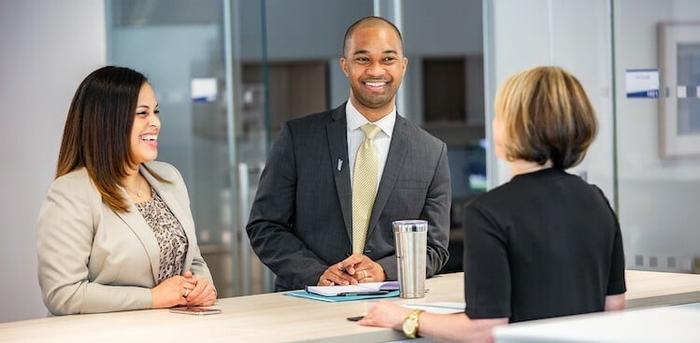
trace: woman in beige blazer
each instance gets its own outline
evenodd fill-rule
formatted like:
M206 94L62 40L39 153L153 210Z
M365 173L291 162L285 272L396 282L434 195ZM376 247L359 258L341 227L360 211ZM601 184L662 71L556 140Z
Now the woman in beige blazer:
M142 74L127 68L105 67L93 72L81 83L72 101L66 122L59 156L56 180L52 183L40 212L38 223L38 272L44 303L52 314L90 313L179 306L208 306L215 303L216 293L208 268L199 251L185 183L177 169L166 163L154 161L157 155L157 139L161 124L154 91Z

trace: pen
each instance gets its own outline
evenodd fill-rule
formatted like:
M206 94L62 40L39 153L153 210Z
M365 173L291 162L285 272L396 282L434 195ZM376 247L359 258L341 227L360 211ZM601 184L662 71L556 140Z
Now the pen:
M341 292L336 295L339 296L358 296L377 295L384 295L390 293L386 291L368 291L366 292Z

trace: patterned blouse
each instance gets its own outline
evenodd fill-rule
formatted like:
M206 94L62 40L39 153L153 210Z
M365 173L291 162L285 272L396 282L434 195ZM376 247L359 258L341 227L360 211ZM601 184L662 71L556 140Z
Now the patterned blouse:
M154 233L160 249L160 266L157 283L159 283L173 276L182 274L184 266L184 262L188 247L188 241L183 228L181 224L167 206L160 196L151 188L152 199L148 201L135 204L138 210Z

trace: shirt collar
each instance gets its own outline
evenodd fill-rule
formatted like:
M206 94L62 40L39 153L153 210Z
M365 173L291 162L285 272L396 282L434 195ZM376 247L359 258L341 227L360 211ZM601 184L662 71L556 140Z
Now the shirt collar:
M353 131L370 122L353 106L352 102L348 99L345 110L346 112L347 127L348 131ZM397 112L396 111L396 106L392 111L377 121L372 123L376 125L389 137L392 136L394 126L395 126Z

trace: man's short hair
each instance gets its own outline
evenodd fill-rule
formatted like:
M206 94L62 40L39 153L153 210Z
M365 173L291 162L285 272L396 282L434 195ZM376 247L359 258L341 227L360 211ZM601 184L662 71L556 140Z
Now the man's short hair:
M526 70L510 77L499 90L495 102L495 112L505 129L505 141L504 152L508 160L522 159L543 165L550 159L554 168L567 169L581 163L597 132L597 123L594 110L582 86L575 77L559 67L544 66Z
M401 33L397 27L390 21L384 18L376 16L368 16L360 19L351 24L346 31L344 37L342 49L341 56L346 56L347 43L350 37L358 27L365 23L376 22L383 23L388 25L394 30L398 37L401 45L401 49L403 50L403 41Z

